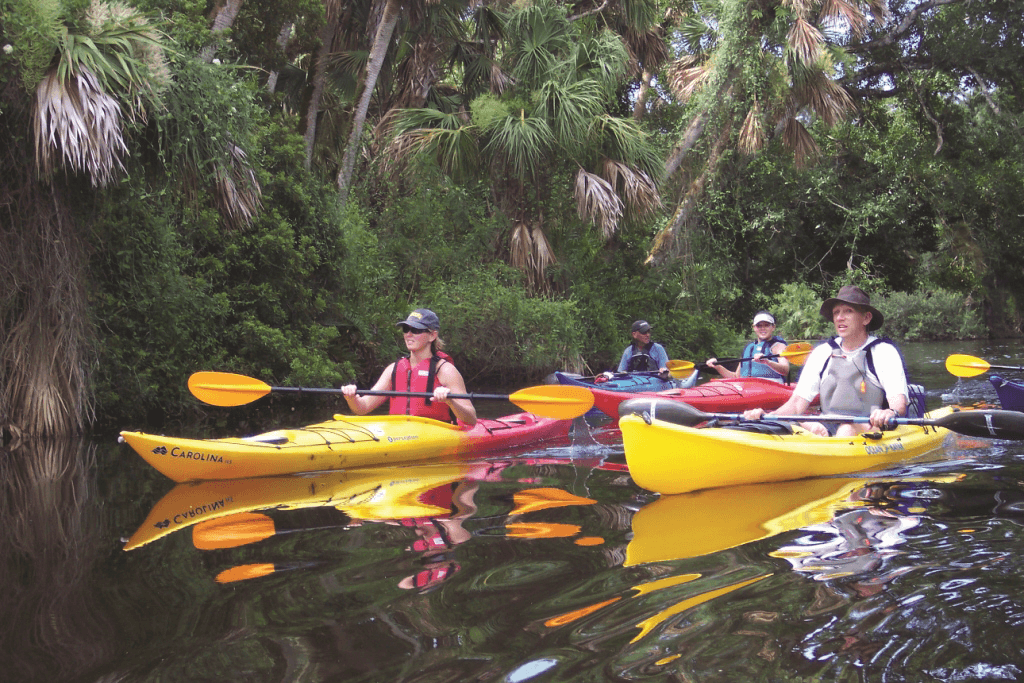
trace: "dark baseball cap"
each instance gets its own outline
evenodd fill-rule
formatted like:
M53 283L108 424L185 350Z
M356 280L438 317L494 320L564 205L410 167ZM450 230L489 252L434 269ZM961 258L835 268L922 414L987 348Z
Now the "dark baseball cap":
M415 329L426 330L439 330L440 326L438 317L433 311L423 308L413 310L406 319L395 324L399 326L405 325Z
M631 332L640 332L645 334L651 331L651 325L647 321L643 320L637 320L632 324L631 328Z

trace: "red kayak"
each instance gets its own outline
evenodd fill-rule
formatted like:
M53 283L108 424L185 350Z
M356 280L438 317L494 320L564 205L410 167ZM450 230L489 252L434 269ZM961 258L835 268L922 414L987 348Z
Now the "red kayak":
M788 400L795 386L755 377L744 377L732 379L714 379L702 385L683 389L672 389L656 393L646 392L633 393L618 391L609 391L593 388L592 391L595 397L594 407L612 418L619 418L618 407L620 403L631 398L656 396L684 402L702 411L711 412L736 412L754 408L774 409L780 406Z

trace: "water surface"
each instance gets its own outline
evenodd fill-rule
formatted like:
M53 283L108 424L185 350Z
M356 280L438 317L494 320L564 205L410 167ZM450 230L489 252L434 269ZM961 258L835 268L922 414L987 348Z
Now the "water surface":
M415 466L256 481L225 487L213 484L174 486L122 445L104 441L20 448L1 459L5 496L0 591L4 620L0 649L0 681L48 681L791 681L1018 680L1023 678L1024 552L1024 443L955 439L939 454L870 474L707 491L662 498L635 486L622 468L622 443L613 425L602 425L540 448L467 462ZM1003 365L1020 362L1016 344L910 344L904 348L914 379L927 385L932 408L951 395L966 403L996 400L986 375L958 382L942 367L948 353L971 353Z

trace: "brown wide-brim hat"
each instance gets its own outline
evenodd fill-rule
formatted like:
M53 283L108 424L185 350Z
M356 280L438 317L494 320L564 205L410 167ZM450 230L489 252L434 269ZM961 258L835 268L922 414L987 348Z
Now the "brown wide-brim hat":
M841 288L836 296L824 301L820 309L820 315L829 321L833 321L833 308L838 303L845 303L868 310L872 313L872 318L867 327L867 331L875 331L883 325L884 317L880 311L870 305L870 298L863 290L853 285L846 285Z

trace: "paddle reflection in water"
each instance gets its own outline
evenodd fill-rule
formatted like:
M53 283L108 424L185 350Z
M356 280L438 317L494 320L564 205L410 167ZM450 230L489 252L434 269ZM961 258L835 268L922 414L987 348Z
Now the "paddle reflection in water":
M481 481L502 481L502 471L515 464L541 465L544 459L530 458L520 461L512 459L384 468L178 484L155 505L143 523L125 544L125 550L134 550L180 530L191 528L194 548L209 551L231 549L255 544L280 535L329 529L352 530L365 525L382 524L413 532L403 550L419 554L422 569L398 580L397 585L405 590L429 591L461 569L454 550L475 536L464 524L478 515L475 497ZM512 510L492 516L499 523L477 534L497 533L510 538L561 538L577 536L582 529L577 525L538 521L531 513L574 505L593 505L596 501L556 488L540 487L515 492ZM226 583L259 578L273 573L320 566L321 562L260 561L230 567L216 574L217 582ZM582 536L575 541L581 545L598 545L603 539ZM564 465L565 459L551 459L552 463ZM599 464L599 460L582 463L588 466Z

